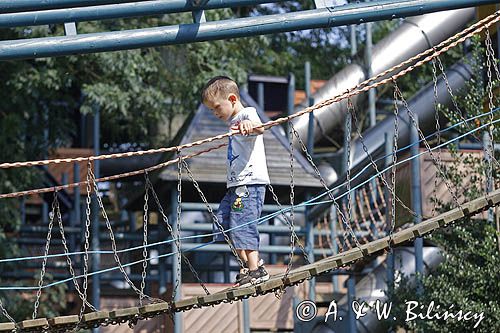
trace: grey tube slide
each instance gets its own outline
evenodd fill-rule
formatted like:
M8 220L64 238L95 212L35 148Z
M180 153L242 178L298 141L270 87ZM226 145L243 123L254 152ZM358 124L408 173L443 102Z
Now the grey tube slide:
M371 67L373 74L376 75L395 65L396 65L429 48L436 45L460 31L474 18L475 8L439 12L406 19L399 28L374 46ZM360 64L353 64L346 67L331 78L322 88L312 95L315 102L331 98L355 86L367 78L365 69ZM315 142L322 138L322 132L327 133L339 128L342 123L346 113L345 102L333 104L318 110L314 111L315 123ZM294 124L302 139L306 142L309 115L307 114L294 120ZM353 97L353 102L358 105L365 98L364 94Z

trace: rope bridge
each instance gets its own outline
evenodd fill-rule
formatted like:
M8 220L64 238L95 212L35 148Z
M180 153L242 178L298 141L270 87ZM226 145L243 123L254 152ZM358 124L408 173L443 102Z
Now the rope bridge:
M54 196L47 235L47 241L43 256L21 259L43 259L38 287L0 287L0 290L37 290L32 320L17 322L9 314L0 299L0 309L9 322L0 324L0 332L20 331L25 332L49 331L53 332L95 327L128 322L131 326L141 319L151 318L164 313L171 315L176 312L240 300L273 292L280 297L286 287L298 284L305 280L331 271L437 230L496 206L500 205L500 190L492 191L477 199L467 202L460 202L458 194L442 165L438 149L470 134L478 139L476 132L482 130L488 133L491 145L485 148L488 188L492 184L493 165L500 165L493 155L493 131L498 120L494 120L493 81L493 67L496 80L500 81L500 76L491 44L488 28L500 20L498 11L438 45L362 83L346 92L294 114L262 125L265 129L288 122L290 133L290 207L283 208L272 186L268 186L273 198L280 208L279 211L250 223L261 223L269 218L281 215L290 230L291 253L286 271L261 284L248 287L237 287L210 294L186 256L181 252L182 258L207 295L176 301L167 301L151 297L144 293L148 258L147 248L173 242L180 252L181 240L194 237L180 237L182 186L182 174L184 169L207 208L214 223L223 235L240 266L244 266L227 234L228 230L223 229L185 160L224 146L223 144L190 154L182 155L187 149L207 144L238 134L231 132L180 146L143 151L80 158L8 163L0 164L2 169L84 161L88 164L87 181L48 188L0 194L0 199L52 192ZM392 153L392 164L381 170L363 143L364 149L371 163L355 175L350 174L350 151L347 145L347 181L334 189L329 188L291 122L295 118L336 102L347 101L349 115L354 121L358 137L364 140L356 121L356 110L351 100L353 96L387 83L392 84L394 93L394 143ZM118 251L113 230L100 196L95 194L112 243L112 251L99 251L99 253L113 254L116 267L98 272L88 272L88 265L89 251L90 206L93 193L98 194L97 182L113 180L143 173L145 180L143 235L143 246ZM395 231L397 204L414 217L423 218L402 202L395 192L396 166L419 157L422 153L401 161L397 161L397 153L409 147L397 148L399 114L405 110L412 125L417 129L420 140L412 145L423 143L436 168L436 175L443 180L453 200L454 209L399 231ZM439 129L439 118L436 119L437 146L431 147L421 130L400 89L396 80L418 67L432 61L435 88L439 69L454 103L455 110L461 120L459 124L468 127L468 133L443 143L440 136L445 130ZM489 101L489 112L466 120L456 103L439 56L450 48L485 30ZM294 209L299 206L333 204L343 231L343 252L312 263L295 231L294 220ZM72 281L83 304L78 315L49 318L37 318L42 289L52 286L43 284L48 257L65 256L72 278L59 283ZM58 191L78 186L87 186L87 192L83 275L76 276L71 259L72 254L67 247L58 199ZM100 311L87 301L87 276L119 269L126 281L139 297L139 306L111 311ZM360 197L351 194L360 187L364 194L365 207L371 207L363 186L371 186L372 179L377 179L376 191L381 182L390 194L391 201L382 203L389 212L391 225L383 238L377 239L370 233L369 238L363 237L361 244L353 228L353 223L359 235L362 229L357 218L353 217L352 201L356 202L360 213L363 207ZM177 158L150 168L104 178L96 179L92 171L92 160L152 154L162 152L177 153ZM172 228L149 178L149 172L169 166L177 165L178 188L176 219L176 229ZM299 204L294 204L294 150L296 146L300 148L313 168L325 191L316 197ZM148 203L150 196L155 201L162 219L173 239L148 245ZM53 223L58 223L65 254L49 255ZM124 267L143 263L141 284L138 288L130 279ZM137 262L122 264L118 253L143 249L143 259ZM351 182L368 169L373 168L375 176L351 189ZM299 247L304 257L305 265L292 270L292 259L295 252L295 244ZM474 128L469 124L482 117L489 117L488 122ZM375 221L372 210L368 209L370 220ZM333 195L343 187L347 188L344 193ZM80 277L84 279L81 288L77 281ZM0 261L5 262L20 260L13 258ZM179 261L176 274L181 274ZM352 128L346 134L350 139ZM196 235L196 238L214 235ZM376 212L382 220L378 206ZM85 314L86 307L92 311ZM362 213L360 218L365 219L366 215ZM144 299L150 302L144 306Z
M283 274L272 276L268 281L255 286L230 288L210 295L199 296L172 302L159 302L139 307L124 308L113 311L97 311L84 314L81 322L78 315L65 316L22 321L17 325L25 332L38 332L46 330L53 332L65 331L73 328L78 324L81 329L96 327L104 325L134 322L138 320L152 318L161 314L185 311L192 309L216 305L222 303L231 303L245 298L258 296L277 291L285 287L297 285L308 279L348 265L372 255L376 254L393 246L397 246L413 239L427 235L438 229L452 225L457 221L464 218L468 218L492 207L500 205L500 189L487 195L461 205L463 208L457 208L427 220L414 226L395 233L393 233L391 241L388 236L341 253L298 268L290 271L285 279ZM0 332L10 332L16 328L15 323L0 323Z

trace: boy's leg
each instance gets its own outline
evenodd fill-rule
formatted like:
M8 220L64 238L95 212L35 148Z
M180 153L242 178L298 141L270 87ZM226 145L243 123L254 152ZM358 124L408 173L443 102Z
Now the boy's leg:
M236 249L236 251L241 260L247 265L247 269L248 267L248 259L246 251L241 249ZM245 268L241 267L240 268L240 273L244 273L245 272Z
M258 251L254 250L246 250L244 251L243 251L248 259L248 266L249 270L256 270L258 267L259 258L259 254Z

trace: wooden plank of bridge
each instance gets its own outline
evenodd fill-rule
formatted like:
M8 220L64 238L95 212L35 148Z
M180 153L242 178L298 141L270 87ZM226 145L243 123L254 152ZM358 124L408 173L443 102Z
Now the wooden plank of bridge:
M343 252L341 256L342 264L345 265L349 264L359 259L363 258L363 253L357 248L353 248L345 252Z
M416 230L418 232L417 236L422 236L424 235L440 228L440 225L438 221L434 219L433 220L429 220L418 224Z
M229 299L238 299L242 297L243 296L248 296L252 295L256 293L256 287L252 285L250 286L244 287L240 287L227 292L228 298Z
M48 322L46 318L40 318L36 319L22 321L19 325L22 330L34 330L41 331L47 328L48 328Z
M0 332L12 332L14 331L16 327L14 323L10 322L6 323L0 323Z
M309 270L304 271L300 271L294 270L290 272L290 273L285 279L285 284L290 285L291 285L297 282L302 281L306 279L311 277Z
M366 245L368 255L371 255L380 251L386 248L388 248L389 242L389 238L387 235L386 237L371 242L367 244Z
M109 314L110 319L114 322L123 323L138 316L139 314L139 308L137 307L129 307L131 308L126 308L118 309L111 311Z
M283 282L280 276L273 276L267 281L256 286L256 290L258 294L264 294L278 288L283 285Z
M151 316L156 315L167 312L170 310L169 304L166 302L160 302L162 303L157 303L149 304L139 308L139 313L142 315Z
M191 309L193 307L197 306L201 306L200 300L200 296L195 296L197 297L192 297L187 299L181 300L176 301L172 303L172 307L173 311L183 311Z
M77 315L70 315L66 316L61 316L47 319L50 326L50 329L70 329L76 327L79 321L79 316Z
M87 327L92 327L95 325L99 325L109 320L109 312L107 311L100 311L96 312L92 312L84 314L82 321L83 324Z
M393 235L392 240L392 241L394 245L398 245L407 241L413 238L414 237L413 233L411 229L405 229L403 230L398 232Z
M217 304L228 298L227 295L227 291L220 292L208 295L202 296L199 297L199 301L201 305L205 306L208 305Z
M490 201L492 205L496 205L500 203L500 189L493 192L489 195L487 200Z

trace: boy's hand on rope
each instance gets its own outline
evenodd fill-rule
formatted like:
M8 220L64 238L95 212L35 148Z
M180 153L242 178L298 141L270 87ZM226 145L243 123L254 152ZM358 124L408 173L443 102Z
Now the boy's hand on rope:
M249 120L243 120L237 125L230 128L233 130L238 131L243 135L248 136L246 135L257 134L262 134L264 130L263 128L256 128L253 126L259 126L262 124L258 124L253 122Z

